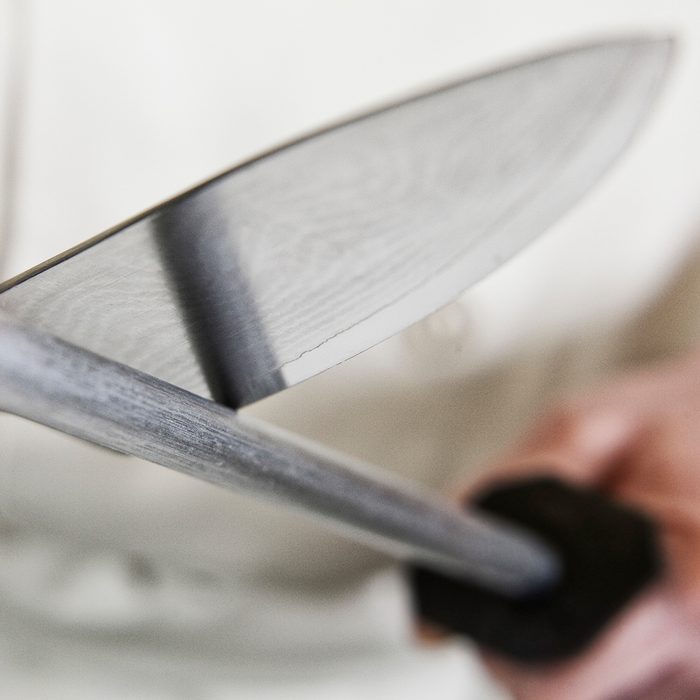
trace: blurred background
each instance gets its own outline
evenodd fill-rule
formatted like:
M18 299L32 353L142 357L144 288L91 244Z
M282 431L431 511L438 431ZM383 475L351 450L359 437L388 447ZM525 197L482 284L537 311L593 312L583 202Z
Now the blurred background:
M675 66L656 110L630 149L594 191L543 238L451 306L345 365L248 409L250 413L449 493L465 476L482 468L553 399L645 360L681 352L698 341L700 286L700 6L695 0L513 1L500 0L183 2L179 0L0 0L0 264L3 280L244 159L321 126L442 82L568 44L635 33L673 35L680 40ZM428 648L416 644L402 572L389 561L300 515L220 490L143 462L105 452L8 416L0 416L0 677L7 697L18 698L425 698L430 692L446 699L506 697L490 683L467 643L454 641Z

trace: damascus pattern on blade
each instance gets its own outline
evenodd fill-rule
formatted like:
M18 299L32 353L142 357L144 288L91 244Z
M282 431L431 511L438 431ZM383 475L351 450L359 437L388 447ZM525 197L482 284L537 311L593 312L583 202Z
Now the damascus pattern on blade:
M663 76L670 51L669 42L636 40L605 43L550 55L436 90L301 140L245 164L5 284L0 295L0 310L41 330L195 392L233 406L243 406L311 376L371 346L440 307L506 260L550 225L592 185L628 141L650 105Z

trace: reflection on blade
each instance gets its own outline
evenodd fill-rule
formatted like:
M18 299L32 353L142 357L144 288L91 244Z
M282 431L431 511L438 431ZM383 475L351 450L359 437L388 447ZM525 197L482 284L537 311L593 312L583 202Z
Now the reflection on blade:
M365 349L438 308L514 254L572 205L595 181L627 143L658 89L670 54L670 42L637 40L612 42L559 53L444 88L321 133L246 164L94 240L61 258L6 284L0 298L0 309L45 331L190 390L232 405L245 405L313 375Z

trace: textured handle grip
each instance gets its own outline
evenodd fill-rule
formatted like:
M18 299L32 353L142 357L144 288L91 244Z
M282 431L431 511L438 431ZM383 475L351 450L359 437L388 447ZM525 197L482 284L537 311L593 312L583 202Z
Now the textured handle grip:
M662 563L655 525L646 516L595 491L574 487L552 477L538 477L499 484L475 500L470 505L521 525L542 537L560 555L563 565L563 577L554 589L523 599L513 599L420 567L411 568L411 574L416 610L419 617L442 627L470 637L489 650L513 659L533 663L559 660L583 650L617 612L661 572Z

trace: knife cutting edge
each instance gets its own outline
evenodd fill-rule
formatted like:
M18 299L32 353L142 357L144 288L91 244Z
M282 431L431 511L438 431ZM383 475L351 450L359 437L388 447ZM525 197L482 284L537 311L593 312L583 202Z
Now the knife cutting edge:
M4 284L0 290L0 405L3 409L103 445L230 487L268 494L380 538L393 552L514 597L544 589L561 575L559 559L539 538L512 524L452 508L405 486L344 467L342 459L332 458L248 423L231 410L268 396L347 359L439 308L525 246L582 196L624 148L651 105L665 74L671 48L669 40L632 39L611 41L556 53L448 86L319 133L250 161Z

